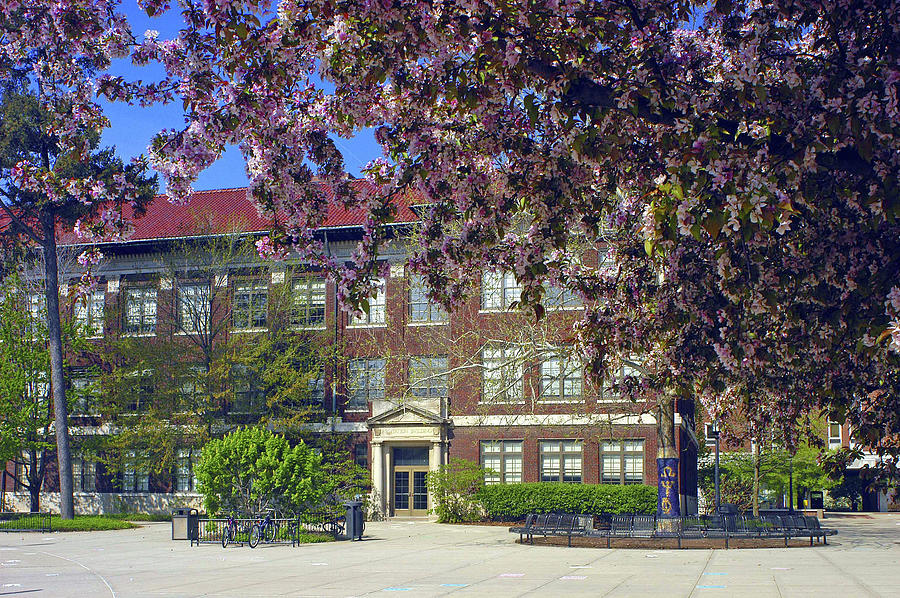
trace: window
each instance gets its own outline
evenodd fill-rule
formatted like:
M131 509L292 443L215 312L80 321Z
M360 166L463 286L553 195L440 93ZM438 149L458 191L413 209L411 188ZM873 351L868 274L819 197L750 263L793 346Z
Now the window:
M369 307L368 312L364 312L358 316L350 314L349 326L360 326L383 325L386 321L386 292L384 279L376 279L374 282L376 293L375 297L367 297Z
M121 488L122 492L149 492L149 473L146 469L146 466L139 460L134 452L128 452L125 457L121 479Z
M623 383L626 377L633 376L639 377L641 375L638 369L628 364L624 364L614 373L612 377L607 376L603 379L601 387L601 399L610 400L614 400L619 397L619 392L614 387Z
M828 420L828 448L831 449L840 448L842 445L842 427L840 423Z
M504 440L500 441L481 441L481 466L492 471L486 474L485 483L489 484L506 483L519 483L523 481L522 474L522 441Z
M552 400L577 400L581 398L583 393L583 366L578 358L561 351L541 362L541 398Z
M521 288L512 273L498 273L488 272L483 274L482 281L482 310L505 310L510 308L512 304L519 301L521 294Z
M74 492L94 492L96 489L96 462L81 454L73 455L72 464Z
M134 335L150 335L155 334L157 321L157 289L146 287L148 288L134 288L126 289L126 317L124 333Z
M448 358L444 356L418 356L409 359L409 370L410 390L413 396L425 398L446 398L448 394Z
M355 444L353 448L353 454L354 462L358 465L363 468L368 469L368 448L366 444L362 443L363 444Z
M643 483L644 440L625 440L623 441L604 441L600 443L601 483L618 484L638 484Z
M104 316L105 294L103 291L96 291L76 299L74 307L74 315L76 324L86 329L90 336L102 336L104 331Z
M716 443L716 425L713 423L705 423L704 426L705 442L705 446L710 447L715 447Z
M544 284L544 294L543 305L547 308L555 309L578 308L584 306L581 297L573 291L567 288L549 284Z
M349 394L347 408L353 410L366 410L369 402L375 399L382 399L385 395L385 359L352 359L349 364Z
M523 374L523 355L521 349L517 347L494 347L483 349L482 354L483 376L482 402L514 402L523 400L524 395Z
M326 286L324 278L312 277L296 278L292 283L293 302L292 325L299 327L317 327L325 325Z
M184 284L179 286L178 293L178 324L182 332L189 333L207 333L210 327L211 297L209 284Z
M204 391L204 382L207 374L206 367L200 364L191 364L186 366L184 371L181 374L181 388L182 400L186 402L192 402L200 396Z
M323 407L325 400L325 381L321 374L317 377L308 379L308 399L307 404L316 407Z
M441 305L429 299L427 295L427 289L423 277L416 275L410 278L409 299L409 314L411 322L420 323L446 322L448 318L448 314Z
M127 405L129 411L136 413L144 410L148 408L152 399L154 391L154 385L153 370L149 369L130 372L125 376L132 381L130 390L131 397Z
M233 327L237 330L246 330L263 329L267 328L268 288L266 284L239 283L234 286L233 317Z
M575 440L540 441L541 475L541 482L561 482L580 483L582 479L582 441Z
M233 392L234 394L231 412L237 414L245 414L256 413L260 411L263 403L264 394L261 388L259 388L256 375L246 366L238 364L232 367L232 374Z
M89 415L95 413L100 394L99 389L99 378L84 371L73 371L70 386L74 400L72 402L72 415Z
M196 478L193 473L193 457L192 450L188 448L179 448L177 454L175 484L174 492L193 492L197 485Z
M26 331L32 335L38 330L46 328L46 318L45 297L43 293L29 293L26 297L28 314L28 320L26 324Z

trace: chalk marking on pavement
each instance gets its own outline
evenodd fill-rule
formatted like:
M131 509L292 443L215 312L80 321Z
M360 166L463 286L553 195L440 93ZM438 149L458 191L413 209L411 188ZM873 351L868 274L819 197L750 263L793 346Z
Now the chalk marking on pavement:
M695 587L698 589L724 589L728 587L724 585L723 585L699 585Z
M588 578L585 576L580 576L566 575L568 576L563 576L559 578L562 580L585 580Z
M712 572L706 572L702 574L704 575L711 576L723 576L728 575L728 573Z
M99 573L87 566L75 560L55 554L47 552L41 552L41 553L73 563L86 570L98 577L108 589L112 597L113 598L117 598L117 595L106 579Z
M571 565L570 568L575 569L585 569L594 568L590 565Z
M441 584L442 587L465 587L469 585L470 584L454 583L444 583L446 584Z
M504 573L499 576L499 577L504 578L513 578L524 577L525 573Z
M393 588L386 588L381 591L388 591L386 592L395 591L411 591L411 588L395 588L391 587Z

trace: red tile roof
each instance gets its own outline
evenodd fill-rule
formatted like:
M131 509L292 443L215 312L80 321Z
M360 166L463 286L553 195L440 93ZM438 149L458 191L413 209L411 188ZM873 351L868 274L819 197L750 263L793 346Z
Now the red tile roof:
M186 237L229 232L255 232L266 231L271 228L270 220L261 216L248 197L247 188L195 191L188 202L182 205L170 203L166 195L158 195L148 206L143 217L132 219L134 231L127 241L140 241ZM365 215L362 209L347 210L334 199L334 192L329 188L325 188L327 198L331 202L328 215L322 228L356 227L363 224ZM417 203L409 200L407 195L401 195L397 201L398 209L396 219L398 223L412 222L418 219L409 206ZM78 243L70 230L61 235L60 243ZM365 185L367 181L359 180L353 183L359 186Z

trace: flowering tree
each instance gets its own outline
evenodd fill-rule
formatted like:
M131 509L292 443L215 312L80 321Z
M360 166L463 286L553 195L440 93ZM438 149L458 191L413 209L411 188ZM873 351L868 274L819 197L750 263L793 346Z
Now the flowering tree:
M644 374L634 385L667 398L696 391L716 413L741 404L753 418L793 429L800 414L819 407L849 418L870 445L900 428L894 401L900 338L897 241L898 91L898 2L837 3L819 8L789 0L764 3L552 0L511 2L345 2L337 0L283 1L272 11L269 2L185 3L188 28L171 42L147 41L144 52L164 61L189 107L189 127L160 135L154 146L156 164L176 194L187 194L191 179L229 143L239 143L247 159L253 197L280 225L261 250L271 255L291 245L339 277L341 296L355 302L367 295L378 249L396 192L413 191L423 199L423 242L409 263L427 277L435 297L451 307L460 303L484 266L513 270L522 286L522 304L537 307L545 279L602 301L586 314L581 334L595 372L634 352L642 355ZM310 233L323 219L326 198L313 185L314 176L331 184L340 199L369 211L366 233L350 267L328 262ZM373 126L389 160L376 161L366 170L377 191L359 195L348 183L333 137L349 135ZM576 238L611 248L621 267L597 272L570 258L570 242ZM165 2L147 2L148 12L161 10Z
M57 233L73 229L87 242L127 233L121 209L126 203L137 209L151 197L156 182L144 177L141 163L123 165L110 150L97 151L100 131L108 124L95 100L96 74L108 68L112 59L126 55L131 36L124 18L115 12L113 3L85 1L21 3L14 1L0 3L0 90L3 113L0 141L0 234L5 251L30 246L43 251L51 387L59 464L62 518L73 518L72 476L69 446L58 294ZM89 251L79 260L85 268L100 259L98 251Z
M252 197L277 223L275 234L259 244L262 254L278 256L291 246L339 279L339 297L364 306L397 197L413 191L421 198L423 240L409 264L427 277L435 297L451 307L460 304L484 267L513 271L523 288L521 303L538 313L544 279L600 301L586 313L581 335L594 371L601 372L635 352L645 372L633 385L658 395L664 416L673 396L698 391L716 412L741 404L758 421L774 420L791 430L802 413L821 407L852 419L858 434L872 445L900 429L894 401L900 340L900 292L897 288L898 63L898 1L838 3L816 8L794 0L747 2L536 0L513 2L350 2L339 0L250 1L184 2L185 29L172 41L149 34L133 55L137 61L160 60L170 79L148 92L110 77L101 82L106 94L121 99L161 97L176 85L190 118L184 130L163 132L153 143L154 162L175 198L187 197L192 179L229 144L239 145L247 160ZM330 261L312 232L324 221L328 200L314 179L324 180L342 202L368 213L363 239L350 265ZM372 126L389 159L374 161L366 171L373 187L351 185L334 139ZM571 240L610 246L620 268L588 269L570 255ZM167 0L143 0L151 16L169 8Z

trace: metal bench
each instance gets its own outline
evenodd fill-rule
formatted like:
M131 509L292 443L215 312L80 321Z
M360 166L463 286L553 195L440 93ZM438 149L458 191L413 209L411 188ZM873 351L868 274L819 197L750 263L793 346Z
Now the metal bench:
M535 535L546 536L567 537L570 547L572 537L584 536L592 529L593 516L584 514L556 513L546 514L528 514L524 525L511 527L508 531L520 534L520 542L528 541L533 544Z

